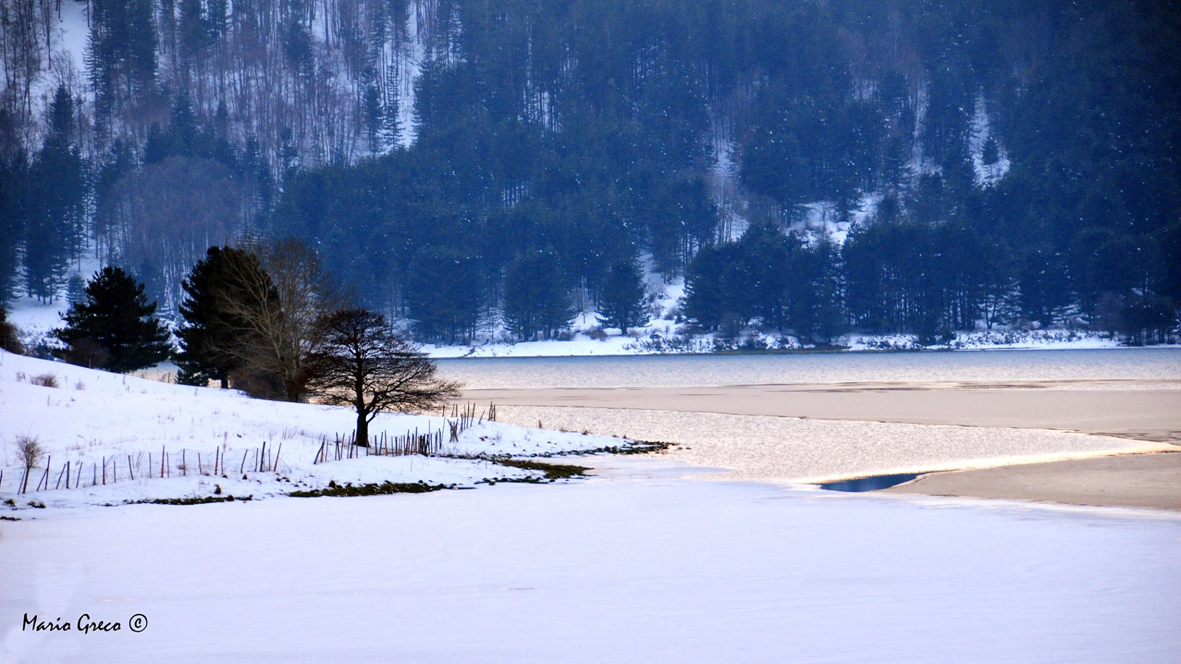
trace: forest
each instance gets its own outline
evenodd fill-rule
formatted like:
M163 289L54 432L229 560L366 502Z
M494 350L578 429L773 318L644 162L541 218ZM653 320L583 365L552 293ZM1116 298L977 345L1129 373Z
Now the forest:
M78 259L92 256L132 273L173 320L183 299L182 282L210 247L266 238L304 241L361 305L407 323L416 340L460 344L498 327L523 340L558 336L578 311L597 310L607 326L625 329L647 323L645 274L686 285L677 316L691 330L731 335L747 327L793 334L805 343L827 344L846 332L911 333L931 342L968 328L1061 326L1118 333L1134 344L1176 339L1181 289L1181 10L1175 3L1042 0L700 0L4 0L0 5L0 299L74 297L83 286Z

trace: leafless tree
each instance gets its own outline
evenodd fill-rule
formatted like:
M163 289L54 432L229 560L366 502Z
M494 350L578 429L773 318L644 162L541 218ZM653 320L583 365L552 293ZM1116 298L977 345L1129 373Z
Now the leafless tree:
M17 461L28 473L39 464L45 453L44 447L41 444L38 437L29 435L18 435L15 441Z
M337 309L345 299L341 291L327 274L314 250L301 241L288 239L267 243L248 243L241 248L251 259L233 262L227 267L226 284L221 290L219 309L231 328L217 349L236 358L241 367L233 381L252 394L302 402L306 397L309 374L306 363L317 333L317 321L323 313ZM281 389L281 394L269 394L268 384Z
M358 445L367 445L369 424L380 411L419 411L432 409L458 395L459 383L438 378L435 363L419 352L408 342L396 335L384 316L362 309L343 309L320 318L316 344L309 358L310 386L326 403L352 406L357 413L356 440Z

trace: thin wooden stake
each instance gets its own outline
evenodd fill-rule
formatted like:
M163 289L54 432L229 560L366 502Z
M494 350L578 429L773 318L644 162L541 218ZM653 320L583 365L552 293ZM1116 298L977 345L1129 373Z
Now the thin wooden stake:
M43 478L39 481L35 491L40 491L41 489L42 483L44 483L47 490L48 486L47 480L50 465L51 464L47 463L45 471L43 474ZM51 463L51 456L48 461Z

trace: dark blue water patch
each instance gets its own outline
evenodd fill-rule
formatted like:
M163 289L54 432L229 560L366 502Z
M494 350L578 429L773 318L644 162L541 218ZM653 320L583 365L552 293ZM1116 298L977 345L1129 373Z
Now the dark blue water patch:
M899 474L879 475L862 478L822 483L818 485L823 489L850 492L858 492L873 491L887 488L910 481L918 477L918 473L901 473Z

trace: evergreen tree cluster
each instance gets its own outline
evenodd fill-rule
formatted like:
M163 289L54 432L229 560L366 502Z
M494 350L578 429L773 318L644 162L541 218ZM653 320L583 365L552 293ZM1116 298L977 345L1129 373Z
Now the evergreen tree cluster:
M315 252L299 241L287 239L263 243L248 243L241 246L210 247L182 283L186 295L180 307L180 322L176 333L180 346L173 359L178 367L178 383L204 386L211 380L219 381L223 387L232 386L257 397L302 402L309 394L309 384L316 374L308 362L320 337L319 319L346 305L347 300L327 277Z
M983 322L1083 323L1148 342L1178 307L1181 110L1180 10L1160 2L874 2L870 0L653 0L506 0L250 0L93 0L84 86L63 76L40 118L31 99L37 71L50 70L50 14L6 15L4 52L5 94L0 97L0 293L55 298L67 284L69 263L87 243L134 273L170 313L181 305L183 278L207 247L250 233L304 238L367 306L410 319L419 338L452 342L469 338L499 316L522 338L552 335L567 325L573 308L591 303L614 325L636 320L637 260L644 255L666 280L688 275L692 317L707 329L755 322L822 340L845 328L913 332L928 339ZM833 210L844 244L791 235L818 207Z

